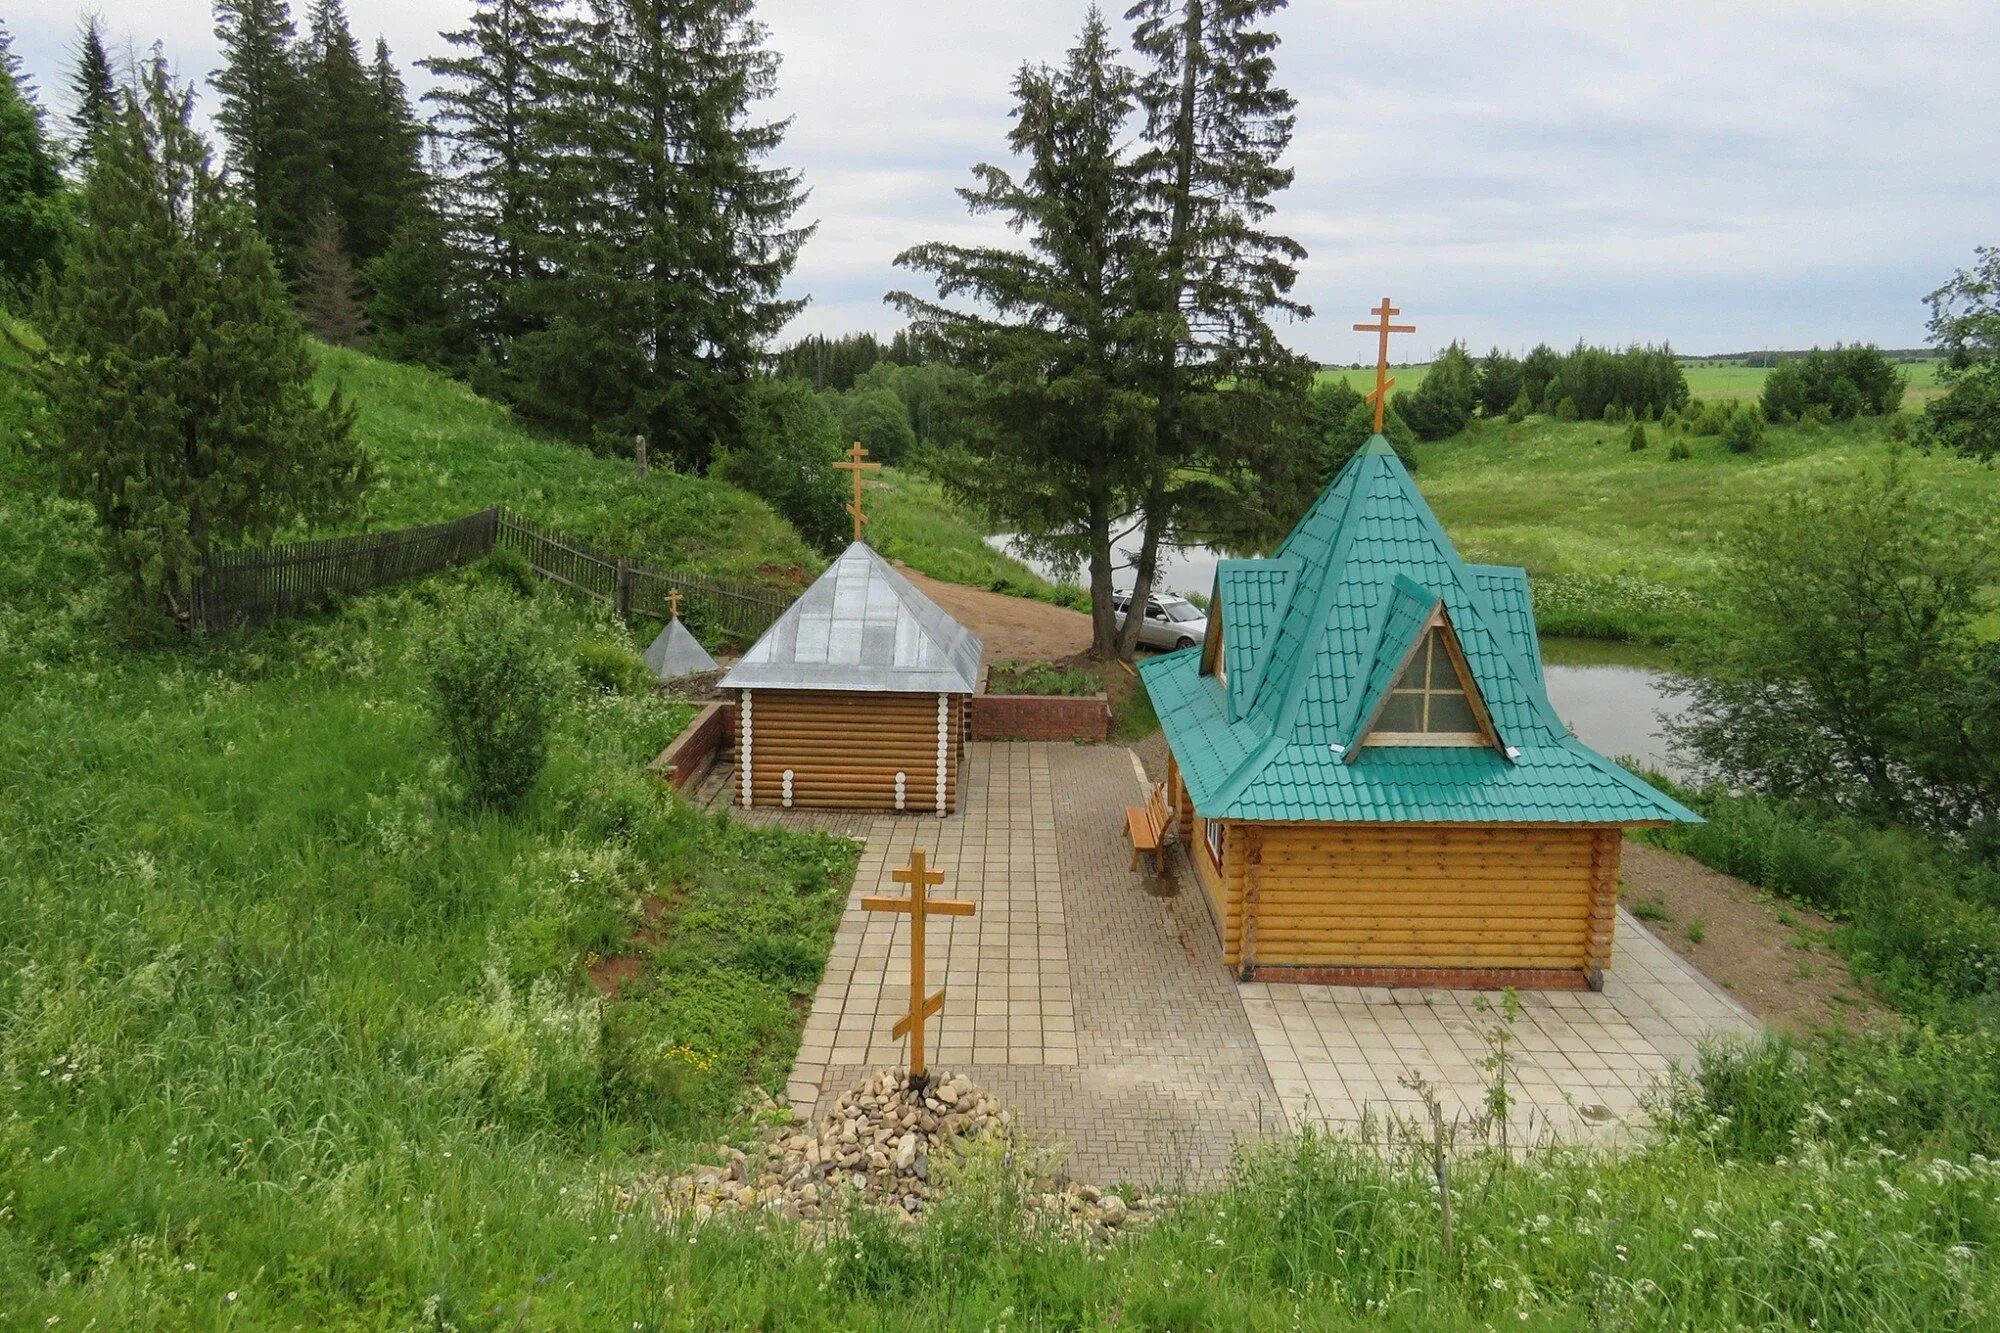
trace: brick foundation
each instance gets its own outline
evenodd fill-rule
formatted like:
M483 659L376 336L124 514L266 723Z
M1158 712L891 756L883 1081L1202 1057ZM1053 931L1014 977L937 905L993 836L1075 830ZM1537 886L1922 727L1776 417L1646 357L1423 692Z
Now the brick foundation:
M699 781L709 770L718 752L734 743L737 707L734 702L716 702L704 706L687 728L648 765L646 771L677 790L682 790Z
M1490 968L1260 965L1247 969L1246 981L1323 985L1494 990L1511 987L1517 990L1576 990L1597 989L1589 975L1580 970L1494 967Z
M1110 712L1106 696L1018 696L980 694L969 697L968 724L972 741L1070 741L1103 742L1109 738Z

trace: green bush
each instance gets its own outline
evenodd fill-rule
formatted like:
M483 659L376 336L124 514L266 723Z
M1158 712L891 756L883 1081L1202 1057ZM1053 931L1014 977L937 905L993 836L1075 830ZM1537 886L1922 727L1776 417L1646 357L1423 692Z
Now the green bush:
M1534 409L1524 388L1515 398L1505 412L1506 420L1511 424L1520 424Z
M564 679L542 622L518 598L474 588L455 609L442 616L425 651L434 723L454 759L473 802L506 811L515 808L534 785L546 761L549 732L558 708Z
M1690 459L1692 455L1691 449L1686 439L1675 439L1667 451L1667 457L1673 461L1684 461Z
M482 560L478 567L483 574L500 584L507 587L523 598L535 598L540 588L540 580L528 558L516 550L498 547Z
M1580 417L1578 406L1574 398L1565 397L1556 405L1555 416L1560 420L1566 422L1576 422Z
M1732 452L1741 454L1753 452L1762 444L1764 423L1762 412L1753 406L1733 413L1722 433L1725 447Z
M641 656L625 645L592 638L578 645L572 657L578 676L585 686L606 694L640 694L650 689L655 682L654 675Z
M1648 446L1648 440L1644 424L1634 421L1627 434L1627 446L1629 451L1636 452L1645 450Z

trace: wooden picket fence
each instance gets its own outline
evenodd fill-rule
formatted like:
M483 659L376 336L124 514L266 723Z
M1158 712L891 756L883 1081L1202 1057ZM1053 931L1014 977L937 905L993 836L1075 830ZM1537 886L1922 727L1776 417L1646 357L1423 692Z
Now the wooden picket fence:
M441 523L378 533L335 537L220 553L211 557L195 584L192 619L195 628L212 631L257 625L324 606L329 599L468 564L498 549L515 550L541 576L575 592L611 605L623 619L638 615L667 620L670 589L680 589L682 617L707 632L750 641L763 632L788 605L784 597L757 587L678 572L649 569L626 557L605 554L575 538L541 526L496 506Z

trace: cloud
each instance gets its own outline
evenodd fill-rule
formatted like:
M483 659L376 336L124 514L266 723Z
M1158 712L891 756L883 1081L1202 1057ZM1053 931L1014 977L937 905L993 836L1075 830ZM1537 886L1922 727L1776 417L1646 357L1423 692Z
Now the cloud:
M1668 5L1408 0L1396 7L1300 0L1278 15L1280 79L1299 99L1293 185L1275 221L1310 249L1298 288L1319 317L1288 332L1303 351L1346 362L1367 351L1349 327L1384 292L1394 292L1427 347L1460 336L1475 346L1668 337L1685 350L1727 350L1861 338L1908 346L1922 340L1922 295L1995 235L2000 189L1990 141L2000 120L2000 83L1989 76L2000 41L2000 5L1962 0L1893 7L1842 0L1788 0L1760 5L1684 0ZM793 122L780 160L805 172L818 227L791 285L814 298L791 332L890 331L899 321L880 295L911 280L892 266L895 253L924 239L998 239L998 223L968 217L955 193L977 161L1003 159L1011 78L1023 62L1060 59L1084 13L1072 0L828 3L824 0L766 0L759 12L786 62L771 110ZM219 62L206 6L186 0L100 0L113 35L162 41L183 73L204 75ZM442 50L437 33L465 23L467 0L348 0L362 40L381 32L404 62ZM61 85L74 19L43 8L14 23L18 46L48 98Z

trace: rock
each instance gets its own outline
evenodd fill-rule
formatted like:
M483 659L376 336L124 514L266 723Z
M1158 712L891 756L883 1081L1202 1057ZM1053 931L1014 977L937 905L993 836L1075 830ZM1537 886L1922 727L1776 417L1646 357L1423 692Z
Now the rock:
M713 1206L705 1202L695 1204L692 1213L693 1219L697 1225L705 1224L714 1214Z
M920 1137L914 1130L904 1134L897 1146L894 1161L897 1170L907 1172L916 1164Z
M1115 1193L1102 1196L1099 1206L1099 1220L1106 1226L1115 1228L1123 1224L1129 1215L1130 1210L1124 1199Z

